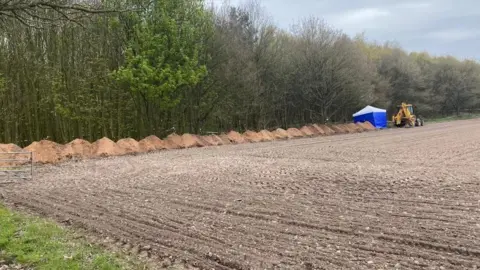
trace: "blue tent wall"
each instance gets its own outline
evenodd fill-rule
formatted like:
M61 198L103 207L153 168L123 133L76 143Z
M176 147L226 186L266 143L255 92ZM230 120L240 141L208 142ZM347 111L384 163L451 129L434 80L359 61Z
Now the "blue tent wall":
M387 126L387 116L385 112L372 112L367 114L359 115L353 118L355 123L368 121L377 128L386 128Z
M374 112L373 115L375 123L376 124L371 123L377 128L387 128L387 115L385 111L385 113L381 112Z

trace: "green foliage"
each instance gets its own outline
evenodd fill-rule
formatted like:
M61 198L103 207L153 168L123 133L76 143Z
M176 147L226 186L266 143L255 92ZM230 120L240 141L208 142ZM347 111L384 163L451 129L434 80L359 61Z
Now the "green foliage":
M0 205L0 252L0 260L8 261L37 269L129 269L136 268L141 269L141 265L133 262L126 262L115 256L102 251L98 248L79 240L73 240L73 236L68 232L53 223L37 218L29 217L11 212Z
M5 26L0 33L0 134L0 140L25 146L34 141L47 138L62 143L79 137L92 141L105 136L115 139L130 137L138 139L151 135L164 136L174 131L196 133L220 131L286 127L324 121L349 121L353 112L369 104L393 110L394 106L403 101L414 103L420 115L431 118L480 110L480 65L476 62L459 60L452 57L434 57L424 52L407 53L400 46L390 43L381 44L369 42L361 35L351 38L315 18L303 20L289 32L277 28L259 6L254 4L235 7L226 5L212 10L201 0L134 0L107 0L102 2L106 9L133 10L128 12L89 15L80 21L82 26L70 23L46 24L39 29L27 27L17 21L4 18ZM52 9L35 8L36 16L52 17Z
M176 106L180 102L181 96L180 90L197 85L206 76L206 66L199 63L199 53L204 49L202 44L197 42L201 39L196 23L201 22L202 17L206 16L200 2L196 1L170 0L158 0L153 2L152 7L135 18L137 22L133 29L134 37L130 40L126 53L125 65L114 72L114 77L134 93L139 93L150 101L154 101L162 108L168 109Z

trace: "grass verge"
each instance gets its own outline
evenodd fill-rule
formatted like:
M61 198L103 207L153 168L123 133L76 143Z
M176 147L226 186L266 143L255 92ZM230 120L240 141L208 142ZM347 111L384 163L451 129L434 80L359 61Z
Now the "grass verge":
M427 119L428 122L435 123L446 122L458 120L466 120L471 119L480 118L480 114L472 114L464 113L466 114L454 115L445 117L441 117L437 118Z
M120 257L116 254L107 252L98 247L89 244L83 240L74 238L73 233L60 227L54 223L40 218L32 217L17 213L15 213L0 205L0 260L7 264L19 264L26 268L43 269L137 269L143 268L138 262L134 262Z

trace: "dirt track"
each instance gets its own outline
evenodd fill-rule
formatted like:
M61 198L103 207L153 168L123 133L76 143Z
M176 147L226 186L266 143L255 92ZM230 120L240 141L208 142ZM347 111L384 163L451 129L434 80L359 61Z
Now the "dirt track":
M421 128L393 130L278 142L193 149L79 162L39 168L36 181L0 186L6 201L87 229L109 238L116 244L159 260L171 256L202 268L229 269L263 268L318 269L473 269L480 264L480 119L429 125Z

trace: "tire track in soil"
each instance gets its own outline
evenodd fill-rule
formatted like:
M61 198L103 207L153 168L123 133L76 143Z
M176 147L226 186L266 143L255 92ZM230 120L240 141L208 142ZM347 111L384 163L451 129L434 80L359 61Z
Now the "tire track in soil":
M65 223L88 230L124 250L160 261L169 257L203 269L257 269L261 268L296 269L394 269L396 265L409 269L470 269L480 265L480 214L479 175L476 169L478 142L476 135L480 130L480 120L430 125L421 128L353 134L267 143L171 151L41 167L35 181L2 186L2 192L8 203L16 203ZM415 148L399 148L394 145L417 143Z

